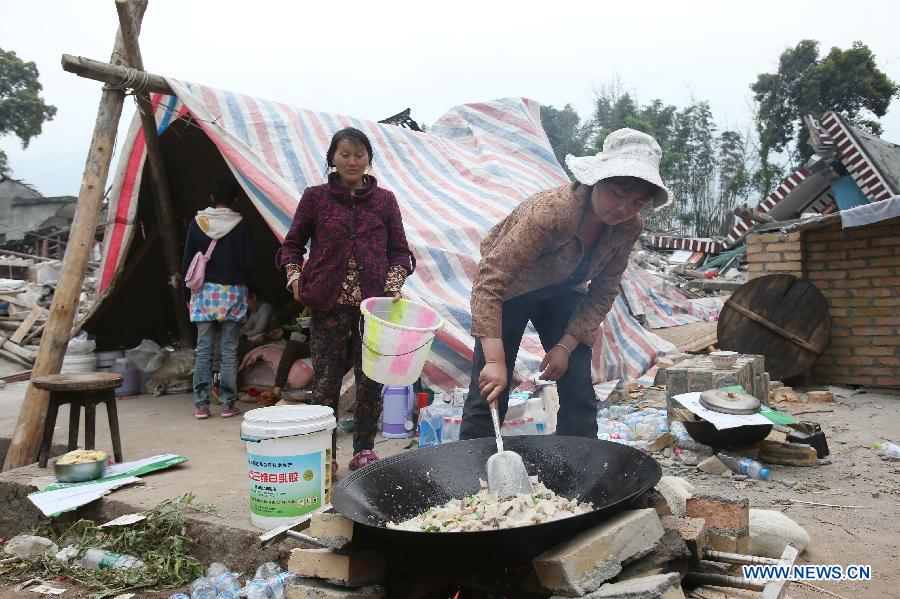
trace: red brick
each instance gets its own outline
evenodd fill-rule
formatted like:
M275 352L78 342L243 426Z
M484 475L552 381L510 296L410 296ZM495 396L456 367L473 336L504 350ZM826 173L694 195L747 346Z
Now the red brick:
M889 356L894 355L895 351L894 348L886 347L864 347L853 350L856 354L860 355L883 356Z
M872 340L868 339L864 339L856 337L836 337L831 339L830 343L834 345L845 346L855 346L870 345Z
M848 255L846 251L821 251L819 252L810 252L807 256L807 263L811 265L814 263L819 264L824 264L831 260L843 260L848 258Z
M900 358L894 357L880 357L876 359L878 363L885 366L900 366Z
M893 234L895 235L872 239L871 241L873 246L891 246L900 245L900 236Z
M779 233L770 233L768 234L754 234L747 237L748 241L755 243L775 243L781 241L781 237Z
M849 326L866 325L870 324L871 320L870 318L854 317L850 317L848 318L838 318L834 319L835 324L842 326ZM853 311L853 308L848 308L848 310Z
M900 297L892 297L894 298L880 299L875 299L872 303L876 306L900 306Z
M776 260L774 261L766 262L766 271L773 272L793 272L800 273L802 269L800 262L783 262Z
M667 516L660 519L664 530L673 530L677 531L688 547L695 559L703 559L703 551L706 544L706 524L704 518L681 518L673 516Z
M809 276L808 278L812 281L824 280L841 279L847 279L847 271L825 271L823 272L810 272Z
M888 307L861 307L859 308L850 308L850 313L855 316L877 316L886 317L891 315L892 310Z
M833 241L829 244L829 248L833 250L850 250L864 248L868 246L870 240L843 240L841 241Z
M832 281L829 285L835 288L863 288L871 286L871 281L868 279L849 279L847 280L840 280Z
M853 334L862 337L879 337L893 332L893 329L886 329L882 326L874 326L870 327L853 327Z
M831 305L837 306L856 307L863 307L869 305L870 300L866 298L835 298L828 303Z
M878 317L872 320L874 325L893 326L900 326L900 316L888 316L886 317Z
M896 387L900 386L900 377L893 376L889 376L885 377L875 377L873 381L868 384L873 384L880 387Z
M875 258L879 257L892 256L894 253L891 248L886 248L882 247L880 248L862 248L853 250L852 255L856 258Z
M839 230L831 232L825 230L821 230L816 232L809 235L810 240L819 241L824 241L844 239L844 233Z
M839 308L833 307L829 309L829 311L832 317L839 317L848 315L848 308Z
M844 231L845 235L849 238L853 239L866 238L876 238L885 236L891 234L891 227L887 225L870 226L848 229Z
M794 251L800 252L800 246L799 242L781 242L779 243L771 243L766 245L766 251L771 252Z
M894 369L888 366L883 367L863 367L854 369L854 374L860 375L877 376L885 376L893 374Z
M781 258L780 254L772 252L765 252L767 253L755 254L754 253L753 260L759 262L769 262L780 261Z
M881 267L876 268L869 268L849 269L849 277L852 279L867 277L891 277L893 274L889 268ZM900 281L899 277L896 281Z
M891 277L889 278L876 278L872 279L873 285L880 287L900 287L900 277Z
M887 266L900 267L900 259L895 256L893 257L873 258L869 258L868 261L871 266Z
M854 366L867 366L875 364L875 360L873 357L861 356L853 357L842 358L837 362L840 364Z
M877 288L856 288L858 289L851 288L850 293L855 297L890 297L892 294L889 289Z
M820 290L826 298L844 298L851 297L851 290L847 289L836 289L826 288Z
M749 524L749 500L744 497L732 497L708 494L687 498L685 515L688 517L705 519L707 526L736 532L745 531Z
M810 253L810 255L814 252L820 252L827 251L828 247L827 242L821 241L814 242L807 242L805 245L806 251Z

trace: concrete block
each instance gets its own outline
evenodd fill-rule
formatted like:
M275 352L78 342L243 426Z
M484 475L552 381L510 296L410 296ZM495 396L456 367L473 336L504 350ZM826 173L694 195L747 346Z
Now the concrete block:
M286 587L286 599L383 599L385 595L382 586L367 586L359 588L343 588L312 579L303 578L294 580L293 585Z
M353 537L354 525L353 521L339 514L317 512L311 516L309 528L306 532L311 536L315 537L323 543L331 548L336 550L342 548L352 541Z
M749 554L749 527L741 531L733 531L707 526L706 533L706 546L712 549L719 551L744 554Z
M700 370L688 371L688 391L693 392L701 392L709 390L713 388L713 373L711 369L709 370Z
M667 516L660 519L665 531L676 531L685 543L694 559L698 560L702 559L704 547L706 546L706 523L704 519L700 518L680 518L673 516Z
M311 549L300 548L292 550L288 563L288 570L300 577L324 580L339 586L352 587L358 587L379 581L383 576L385 565L385 560L382 554L374 552L359 552L348 555L343 555L335 553L328 549Z
M678 574L670 573L644 577L616 583L604 585L597 591L585 596L590 599L684 599L684 595L680 585L680 578Z
M578 597L595 590L602 584L621 572L621 562L647 554L664 534L658 515L652 507L623 513L599 526L585 532L535 558L533 565L540 584L548 590L568 596Z
M709 474L720 475L728 470L728 468L717 456L711 456L698 463L697 468L702 471Z
M722 494L701 494L687 499L685 515L688 517L703 518L709 528L715 527L736 532L746 529L749 524L749 500L745 497L724 493Z
M672 572L677 572L682 578L688 573L689 561L692 555L690 550L678 531L674 530L666 530L663 536L650 553L642 557L631 561L624 565L621 573L615 578L616 582L647 576Z

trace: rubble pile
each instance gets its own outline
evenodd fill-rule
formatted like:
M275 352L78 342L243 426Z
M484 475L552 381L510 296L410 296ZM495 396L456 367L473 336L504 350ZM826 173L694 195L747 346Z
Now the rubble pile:
M59 278L61 262L6 250L0 250L0 360L18 368L31 369L36 358L39 345ZM92 305L95 295L97 280L90 270L84 282L75 320L76 325L83 319Z

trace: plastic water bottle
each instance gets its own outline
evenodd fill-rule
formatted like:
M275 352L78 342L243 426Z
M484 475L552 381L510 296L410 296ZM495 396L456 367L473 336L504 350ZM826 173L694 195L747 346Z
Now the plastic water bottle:
M887 458L895 460L900 459L900 446L890 442L885 441L874 444L874 449Z
M191 598L187 595L179 592L172 595L167 599L189 599Z
M240 590L241 586L238 575L234 573L226 571L218 575L214 580L215 591L220 594L227 591L236 591Z
M282 572L283 571L279 564L272 562L266 562L258 567L255 574L254 579L266 580Z
M229 571L228 566L221 562L214 562L206 569L206 578L211 580L215 580L219 575Z
M241 590L231 591L233 590L228 590L219 593L216 597L216 599L239 599L241 596Z
M450 416L446 416L442 418L441 439L441 444L449 443L454 441L453 434L454 433L453 418Z
M717 454L717 457L728 467L736 473L743 474L758 480L769 480L770 476L770 470L758 462L754 460L726 452L722 451Z
M242 591L243 594L246 599L273 599L273 592L265 580L255 579L247 584Z
M215 599L217 594L214 583L209 579L204 576L193 581L190 586L191 595L190 595L191 599Z
M286 588L296 576L294 574L287 572L282 572L270 578L266 581L266 585L271 589L273 599L284 599Z
M76 561L76 565L91 570L114 570L141 569L145 567L144 563L136 557L112 552L98 548L91 548L86 551L80 560Z

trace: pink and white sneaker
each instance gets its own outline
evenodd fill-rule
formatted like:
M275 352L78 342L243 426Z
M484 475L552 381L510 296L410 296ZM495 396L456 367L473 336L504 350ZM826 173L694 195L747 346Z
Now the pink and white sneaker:
M232 407L227 409L223 409L220 414L221 418L227 418L235 416L241 414L241 412L237 407Z
M210 414L208 409L203 408L199 408L194 411L194 417L199 420L205 419L209 418Z

